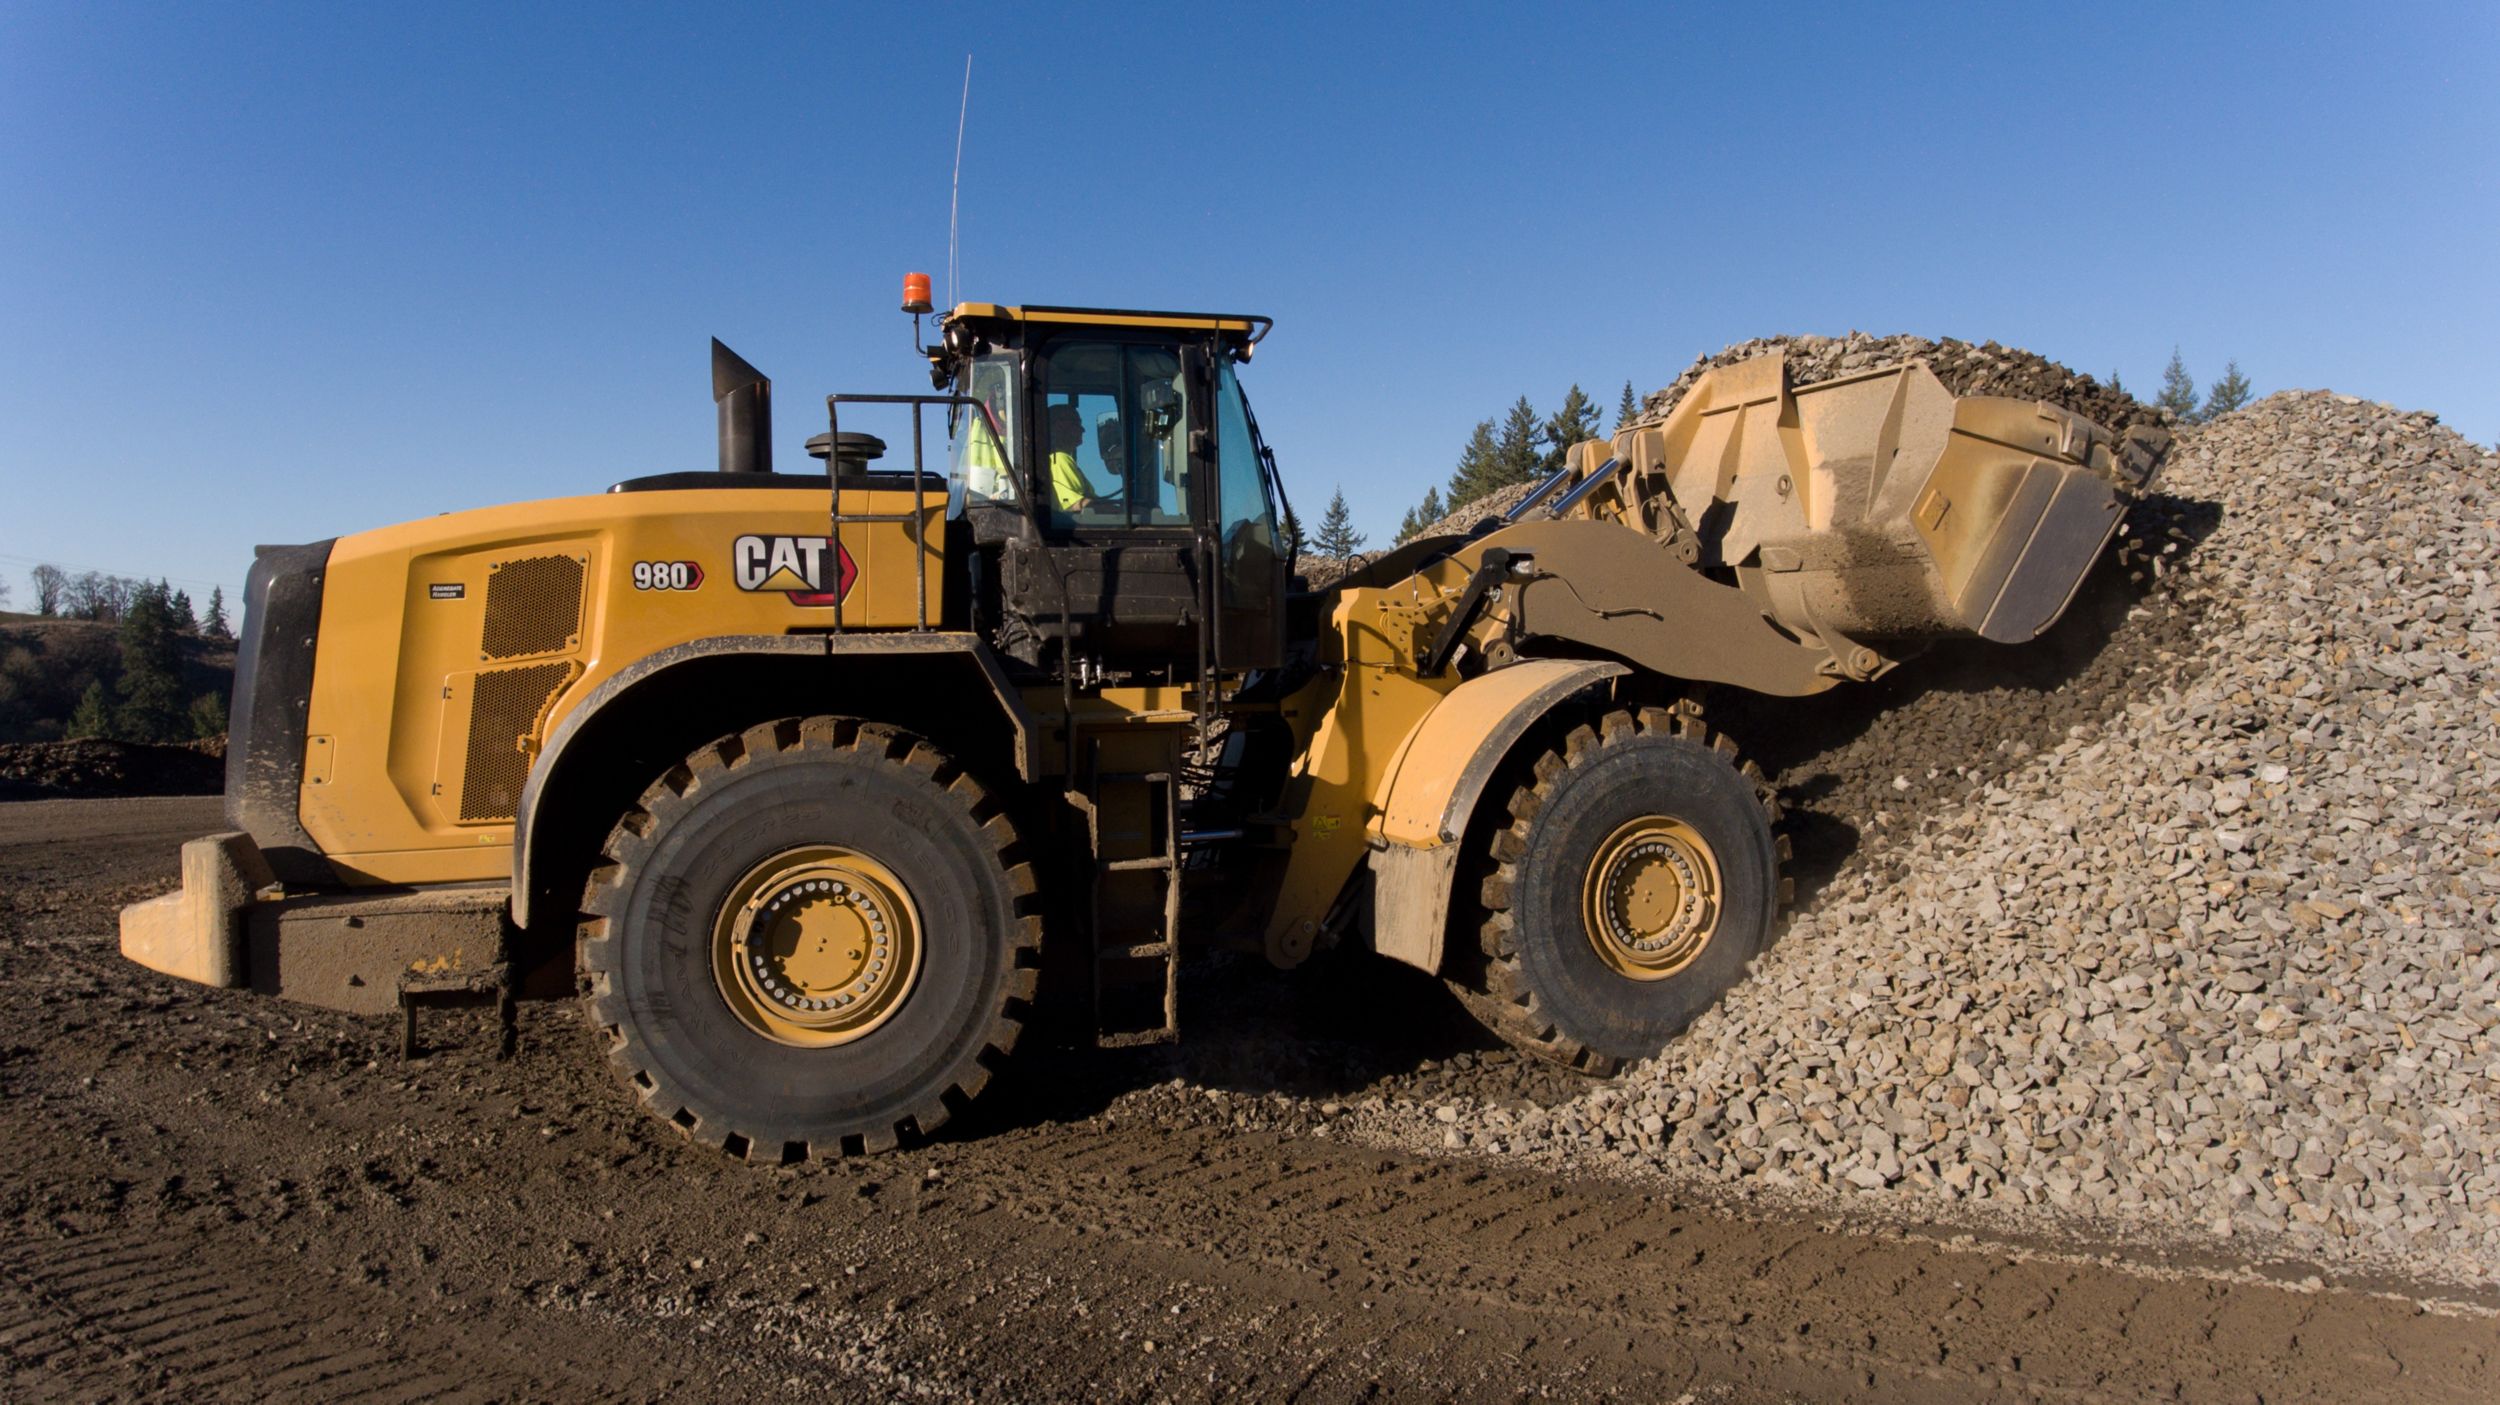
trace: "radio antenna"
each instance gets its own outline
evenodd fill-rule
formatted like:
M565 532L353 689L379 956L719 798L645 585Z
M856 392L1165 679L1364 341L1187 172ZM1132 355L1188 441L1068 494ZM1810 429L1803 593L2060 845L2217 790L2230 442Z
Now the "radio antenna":
M961 163L968 103L972 56L967 54L959 117L950 205L947 308L957 305L960 270L958 228Z

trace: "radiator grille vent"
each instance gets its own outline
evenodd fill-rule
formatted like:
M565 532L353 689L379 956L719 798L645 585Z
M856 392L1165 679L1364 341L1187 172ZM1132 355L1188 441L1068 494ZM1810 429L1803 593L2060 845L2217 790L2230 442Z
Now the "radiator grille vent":
M488 661L562 652L573 646L580 627L584 563L568 554L506 560L490 567L481 650Z
M538 718L558 691L570 683L578 665L568 661L481 672L475 676L461 795L461 819L465 822L514 818L532 754L527 744L534 738Z

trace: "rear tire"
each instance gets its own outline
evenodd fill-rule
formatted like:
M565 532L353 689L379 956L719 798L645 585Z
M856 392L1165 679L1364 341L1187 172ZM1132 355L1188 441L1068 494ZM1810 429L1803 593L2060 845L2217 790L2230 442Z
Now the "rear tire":
M655 782L609 834L584 896L580 949L589 1019L611 1037L610 1060L649 1110L694 1140L750 1160L777 1162L884 1149L938 1127L979 1093L1018 1041L1035 988L1041 930L1032 866L1020 860L1018 834L999 803L930 742L898 729L843 717L768 722L699 749Z
M1608 714L1594 726L1578 726L1534 763L1532 778L1512 792L1506 823L1490 835L1491 871L1482 882L1478 952L1460 952L1450 983L1473 1012L1508 1043L1555 1062L1600 1076L1655 1053L1744 976L1749 962L1768 946L1785 884L1779 873L1787 842L1772 832L1779 813L1774 790L1751 763L1737 763L1731 742L1711 738L1694 705Z

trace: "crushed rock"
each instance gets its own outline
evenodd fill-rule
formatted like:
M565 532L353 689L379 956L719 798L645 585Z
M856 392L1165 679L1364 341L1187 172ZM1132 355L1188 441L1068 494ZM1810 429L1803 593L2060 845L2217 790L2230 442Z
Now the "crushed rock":
M1923 360L1954 395L1986 395L2045 401L2096 421L2117 436L2136 424L2172 425L2167 413L2038 354L1991 341L1975 344L1956 339L1900 335L1879 336L1853 331L1845 336L1783 335L1748 340L1695 359L1668 387L1647 397L1636 424L1662 421L1705 371L1777 352L1786 353L1792 384L1805 385L1912 360Z
M0 744L0 801L154 795L212 795L224 790L224 736L201 741L168 745L130 743L100 739Z
M2285 393L2181 435L2165 478L2177 504L2218 504L2218 519L2169 574L2167 597L2129 606L2163 618L2168 640L2099 682L2108 716L2017 751L1973 748L1977 710L1945 705L1899 722L1885 740L1909 759L1961 752L1984 764L1921 781L1884 836L1852 793L1859 838L1746 981L1655 1060L1551 1109L1471 1099L1454 1122L1389 1106L1383 1134L1423 1147L1462 1147L1947 1219L2112 1223L2130 1232L2240 1241L2329 1263L2481 1285L2500 1280L2500 694L2499 458L2419 415L2324 392ZM1945 731L1922 746L1921 720Z

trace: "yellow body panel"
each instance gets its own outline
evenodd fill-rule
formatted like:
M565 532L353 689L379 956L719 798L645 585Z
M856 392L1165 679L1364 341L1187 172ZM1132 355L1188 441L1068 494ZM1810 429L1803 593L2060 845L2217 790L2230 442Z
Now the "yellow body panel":
M1487 674L1450 693L1415 728L1396 765L1380 782L1381 799L1372 832L1383 841L1425 849L1457 842L1463 836L1454 830L1466 822L1465 807L1451 804L1486 739L1502 734L1504 722L1537 698L1557 676L1571 676L1580 666L1564 661L1533 661Z
M835 614L829 600L804 604L786 587L835 589L840 559L822 545L829 529L829 491L796 487L681 490L590 495L461 512L340 538L327 565L299 815L307 833L350 880L380 884L485 881L510 875L512 799L541 738L604 679L659 650L700 638L829 630ZM916 569L909 522L844 523L841 545L856 567L842 610L845 629L903 629L942 618L943 493L921 502L925 573ZM846 488L844 514L909 515L915 506L911 491ZM473 741L476 708L518 723ZM503 602L489 619L498 574L514 568ZM562 589L576 574L553 557L579 563L576 597ZM491 772L492 794L472 782Z
M1474 552L1433 563L1391 586L1343 590L1322 641L1324 672L1283 704L1285 715L1304 743L1283 796L1295 839L1265 935L1269 958L1290 965L1307 955L1330 905L1364 857L1389 784L1418 725L1461 680L1454 669L1429 679L1416 671L1474 566Z

